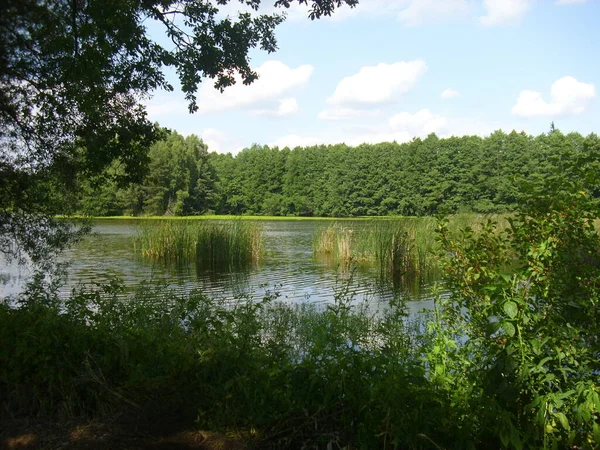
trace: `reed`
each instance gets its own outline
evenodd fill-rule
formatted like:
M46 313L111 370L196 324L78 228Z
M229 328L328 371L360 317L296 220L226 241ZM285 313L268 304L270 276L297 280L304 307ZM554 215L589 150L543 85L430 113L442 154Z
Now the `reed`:
M326 259L328 263L344 268L352 262L359 264L375 266L381 281L391 282L395 287L417 293L420 287L437 279L440 273L437 255L439 246L436 237L436 219L429 217L424 218L397 218L366 223L343 224L336 222L317 231L314 242L313 249L315 256ZM449 229L454 233L469 227L475 232L479 231L484 223L491 220L498 224L497 230L502 230L510 226L505 215L495 215L462 214L449 217Z
M330 263L335 264L343 268L348 267L351 261L359 259L355 249L355 230L351 227L338 222L334 222L327 227L317 230L313 245L313 250L314 254L325 259Z
M139 226L134 242L136 253L148 259L169 263L188 264L193 262L202 268L213 269L236 269L257 263L263 252L262 226L257 223L237 220L220 222L210 221L158 221L146 222Z

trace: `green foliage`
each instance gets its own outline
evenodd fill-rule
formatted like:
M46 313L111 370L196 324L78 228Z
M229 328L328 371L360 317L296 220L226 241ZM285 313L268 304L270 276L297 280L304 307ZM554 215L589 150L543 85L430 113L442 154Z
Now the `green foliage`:
M380 281L391 282L395 287L415 293L423 286L438 278L440 269L436 256L439 246L436 240L435 221L431 218L386 219L388 218L367 223L349 223L335 222L326 227L318 229L315 235L313 247L314 254L328 263L347 270L351 264L371 265L377 268ZM495 216L483 216L471 214L454 215L449 223L450 229L457 230L466 227L480 228L487 218ZM504 217L497 217L506 228L509 224Z
M583 155L562 154L560 172L547 179L544 187L533 185L528 188L522 207L510 222L510 228L498 231L496 223L489 221L478 233L468 228L457 235L449 233L446 221L439 222L447 284L453 294L440 305L436 339L445 341L443 356L432 368L437 375L440 363L452 363L452 371L439 370L448 380L447 394L459 392L466 411L470 411L468 429L473 440L485 435L507 448L595 448L599 445L598 424L600 410L598 377L600 348L598 344L598 304L600 283L600 237L592 222L598 217L597 201L588 193L597 188L596 161L599 145L587 145Z
M198 294L182 298L162 289L144 288L130 298L124 298L117 283L102 288L74 293L62 303L42 286L25 293L18 307L0 307L0 334L5 344L0 350L0 399L10 415L21 412L65 416L84 414L94 416L130 411L156 417L175 416L185 424L197 419L199 427L212 430L235 429L244 433L259 447L272 446L299 448L304 445L355 444L372 448L386 442L418 443L417 431L433 430L423 386L419 360L410 354L417 347L416 328L407 323L403 306L395 304L375 316L366 305L352 305L350 292L342 290L334 303L321 309L314 304L292 305L273 301L274 294L258 304L244 299L226 303L214 302Z
M214 153L207 155L203 143L193 144L175 133L153 146L150 152L150 174L137 189L143 192L141 213L154 215L173 214L200 214L209 211L220 214L349 217L365 216L454 214L468 212L488 214L509 213L515 210L521 194L519 186L524 179L541 188L559 164L558 156L572 158L581 157L598 138L594 135L584 137L575 133L564 135L557 130L551 135L529 136L523 133L497 131L485 139L473 136L439 139L434 135L403 144L392 143L364 144L354 148L343 145L282 149L253 145L234 156ZM113 199L127 202L120 206L122 211L132 211L136 200L116 186L105 183L99 192L84 193L81 205ZM196 145L202 149L199 156L188 150ZM112 197L107 195L106 189L113 191ZM590 192L595 198L600 192ZM196 171L195 164L203 167Z
M143 187L146 207L146 212L152 215L190 215L202 213L214 208L214 192L215 176L214 171L208 160L208 154L206 145L194 135L184 138L176 133L170 133L166 140L158 142L151 147L149 153L150 162L149 167L149 172Z

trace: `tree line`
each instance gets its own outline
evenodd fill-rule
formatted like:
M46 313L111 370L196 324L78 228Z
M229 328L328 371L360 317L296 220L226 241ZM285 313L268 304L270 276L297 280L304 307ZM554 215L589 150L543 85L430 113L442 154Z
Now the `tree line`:
M424 139L416 138L407 143L388 142L351 147L344 144L289 148L254 145L241 151L237 155L210 153L205 143L195 135L186 137L171 131L148 149L148 172L141 183L126 185L120 182L121 167L118 160L98 177L80 177L76 209L81 213L98 216L117 215L187 215L210 214L342 217L397 215L417 216L463 212L493 213L513 211L516 206L522 183L539 184L566 159L577 158L598 143L598 136L594 134L585 137L578 133L564 134L553 128L549 133L533 136L522 133L497 131L486 137L472 136L440 138L433 134Z

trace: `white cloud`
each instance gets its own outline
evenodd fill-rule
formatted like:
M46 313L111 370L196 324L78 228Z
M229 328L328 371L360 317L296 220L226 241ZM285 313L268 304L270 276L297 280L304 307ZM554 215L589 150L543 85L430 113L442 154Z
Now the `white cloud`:
M578 4L585 3L589 0L558 0L555 2L558 6L559 5Z
M336 144L344 143L350 146L357 146L364 143L396 142L401 143L410 141L416 137L424 138L431 133L435 133L440 138L455 136L476 135L484 137L499 129L506 131L512 130L525 131L522 126L509 123L489 122L475 118L451 118L438 115L433 113L427 109L423 109L414 113L402 112L392 116L385 122L378 125L368 126L362 125L339 125L335 123L324 131L309 135L300 136L296 134L288 134L268 144L272 146L287 147Z
M318 113L318 118L322 120L337 120L352 119L366 117L375 117L380 114L380 110L363 110L350 108L334 107L335 108L326 109Z
M427 66L423 60L416 60L407 62L399 62L391 64L380 63L378 66L363 66L357 74L342 79L331 96L326 100L329 104L341 107L371 107L397 101L400 96L408 91L427 70Z
M279 61L268 61L255 69L260 78L249 85L242 84L240 76L236 76L236 85L226 88L223 94L207 82L203 83L198 94L199 113L205 113L240 108L254 108L271 104L278 104L289 92L306 84L315 69L309 65L302 65L296 68L291 68Z
M390 129L396 132L400 131L405 132L413 136L426 136L431 133L443 133L447 131L448 123L448 119L444 117L431 113L428 109L423 109L413 114L406 112L399 113L391 117L388 122Z
M543 99L542 94L536 91L524 90L520 93L516 104L512 109L512 114L525 117L544 116L560 116L581 114L586 108L589 103L596 95L596 89L593 84L580 82L571 76L566 76L554 82L551 87L551 101L547 102Z
M487 14L479 18L480 23L485 26L493 26L514 23L518 22L530 8L534 0L485 0L483 1Z
M460 92L456 90L451 88L446 88L441 94L441 98L444 99L451 99L456 98L460 96Z
M290 134L283 136L272 142L267 145L281 148L290 147L288 148L303 147L324 144L328 143L332 143L332 141L326 138L322 138L314 136L300 136L296 134Z
M202 131L200 136L204 142L208 147L209 152L225 153L230 152L234 155L243 149L243 142L237 137L223 132L214 128L208 128Z
M407 6L398 13L397 17L400 22L406 25L411 26L421 25L425 22L438 21L442 19L447 19L452 17L466 14L469 10L469 4L467 0L411 0Z
M173 93L166 93L162 92L148 100L142 101L142 103L146 108L148 115L151 120L158 120L159 118L188 113L188 104L183 97Z
M444 21L467 13L470 9L472 0L363 0L354 8L343 7L339 9L333 14L329 20L338 21L342 21L354 17L364 17L368 16L377 17L396 17L398 21L407 26L414 26L426 23Z
M279 100L279 105L277 109L266 109L254 110L250 112L254 115L261 116L282 117L289 116L296 114L299 110L296 98L286 98Z
M220 16L224 17L226 16L235 21L240 13L249 13L255 17L264 14L285 14L288 20L307 20L310 10L310 8L306 5L301 5L297 3L292 3L289 8L282 7L278 8L274 6L273 2L261 2L257 11L255 11L249 6L238 1L231 1L233 2L218 6L220 12Z

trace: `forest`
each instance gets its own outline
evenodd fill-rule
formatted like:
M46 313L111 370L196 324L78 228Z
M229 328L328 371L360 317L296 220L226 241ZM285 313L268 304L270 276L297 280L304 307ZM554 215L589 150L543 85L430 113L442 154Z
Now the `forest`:
M350 147L343 144L278 149L254 144L235 155L212 153L197 135L184 137L176 132L163 131L163 138L148 149L148 173L139 184L119 184L120 166L118 160L97 177L80 177L76 210L80 214L97 216L144 215L159 216L212 214L327 217L385 216L389 215L420 216L469 212L482 213L501 213L513 211L517 204L522 182L535 183L549 176L557 167L559 155L563 159L583 154L599 140L595 133L585 137L578 133L563 134L552 126L550 132L535 137L522 133L497 131L486 137L472 136L439 138L433 133L424 139L416 138L407 143L388 142Z

